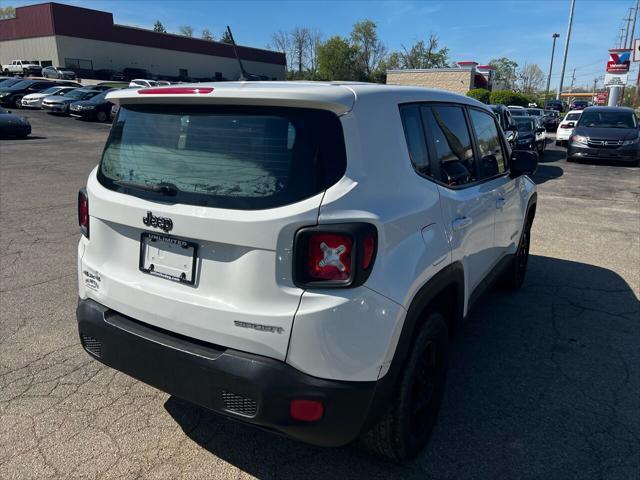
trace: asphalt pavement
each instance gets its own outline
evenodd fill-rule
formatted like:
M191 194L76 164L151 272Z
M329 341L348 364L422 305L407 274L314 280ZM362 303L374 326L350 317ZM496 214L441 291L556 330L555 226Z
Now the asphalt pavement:
M315 448L239 424L158 391L92 360L80 347L75 323L76 290L77 192L100 157L109 126L34 112L23 113L33 122L33 136L27 140L0 140L0 443L0 479L94 478L239 479L401 478L406 479L640 479L640 191L640 168L611 165L567 163L563 150L550 143L535 178L539 186L538 210L532 233L532 256L524 287L518 293L491 291L478 303L452 344L447 390L435 432L423 456L406 465L394 465L371 456L356 446L336 449Z

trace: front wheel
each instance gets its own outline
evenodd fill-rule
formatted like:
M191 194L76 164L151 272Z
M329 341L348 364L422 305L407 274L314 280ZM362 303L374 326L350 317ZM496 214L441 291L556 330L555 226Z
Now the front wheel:
M96 117L99 122L103 122L107 121L108 117L107 113L103 111L99 111L98 113L97 111Z
M19 109L22 107L22 98L21 96L19 97L15 97L13 101L13 104L14 108Z
M420 453L427 443L436 420L445 388L449 339L446 321L442 315L434 311L429 311L417 333L406 363L403 368L392 403L377 424L363 436L364 445L373 452L396 462L406 461Z

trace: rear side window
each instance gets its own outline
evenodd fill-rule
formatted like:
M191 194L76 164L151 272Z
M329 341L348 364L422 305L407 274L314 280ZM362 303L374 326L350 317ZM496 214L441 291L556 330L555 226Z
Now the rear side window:
M127 105L120 108L105 147L98 175L99 181L108 188L141 197L214 207L251 210L279 207L311 197L337 182L346 170L346 157L342 129L338 118L330 112L310 109L229 106L137 105ZM163 193L150 191L145 187L168 183L177 194L165 199Z
M429 141L433 148L435 159L439 167L441 180L451 186L457 186L476 181L478 177L474 161L472 144L463 109L457 106L446 106L442 105L428 106L424 105L422 111L426 133Z
M477 142L480 156L479 161L479 179L489 178L502 173L506 172L505 158L497 127L493 117L486 113L473 109L469 109L470 116Z
M426 175L430 175L429 158L424 133L423 123L422 122L420 108L418 105L402 106L400 110L408 149L411 160L417 171Z

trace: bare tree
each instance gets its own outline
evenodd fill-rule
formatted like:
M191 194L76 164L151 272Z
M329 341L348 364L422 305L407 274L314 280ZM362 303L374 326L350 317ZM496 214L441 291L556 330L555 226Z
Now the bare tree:
M215 40L209 28L206 28L202 30L201 37L204 40L210 41L214 41Z
M317 70L317 62L318 48L322 41L322 34L318 29L314 28L309 30L308 59L308 68L311 73L315 74Z
M290 36L291 53L295 63L295 67L300 75L303 71L304 67L306 66L310 41L310 30L306 27L301 27L297 26L291 31Z
M288 32L280 30L272 34L272 44L268 45L267 44L267 48L272 48L276 50L285 54L287 62L287 69L290 70L292 69L292 63L291 46Z
M193 29L191 26L187 25L183 25L178 28L178 34L181 35L188 37L193 37Z
M530 94L535 92L541 88L545 79L545 75L541 68L536 64L525 64L518 73L518 89L523 93Z

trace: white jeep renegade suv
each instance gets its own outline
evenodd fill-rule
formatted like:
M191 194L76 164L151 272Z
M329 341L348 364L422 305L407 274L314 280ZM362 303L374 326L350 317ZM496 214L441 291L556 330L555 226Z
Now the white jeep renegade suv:
M527 268L530 230L536 207L535 184L526 175L534 172L538 161L532 152L512 152L490 109L471 98L422 88L356 84L248 82L186 85L115 91L107 99L120 105L100 162L79 194L79 221L83 235L78 246L79 303L77 314L81 344L96 359L153 386L233 418L318 445L340 446L360 437L372 450L398 461L413 457L425 445L436 417L444 388L449 338L477 296L494 278L511 288L519 288Z

